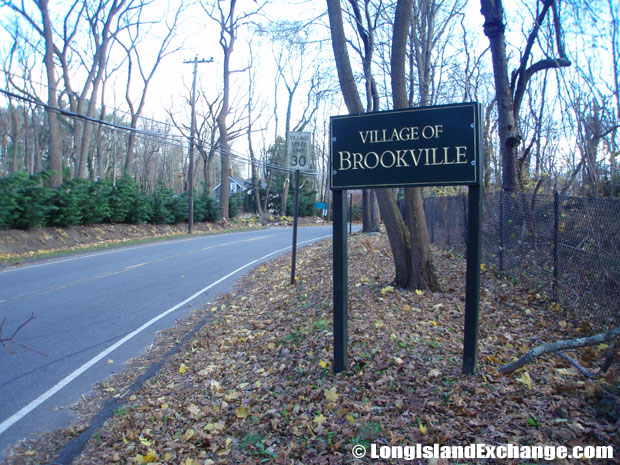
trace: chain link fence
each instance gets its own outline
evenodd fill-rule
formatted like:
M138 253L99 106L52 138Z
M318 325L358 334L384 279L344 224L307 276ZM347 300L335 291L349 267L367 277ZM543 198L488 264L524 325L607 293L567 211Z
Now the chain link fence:
M566 313L566 317L589 322L594 329L607 330L620 323L620 201L616 199L593 199L523 193L511 194L499 192L486 194L483 203L482 260L488 266L492 266L511 279L534 289L559 303ZM425 211L431 241L436 245L464 255L466 250L467 216L467 196L425 198Z

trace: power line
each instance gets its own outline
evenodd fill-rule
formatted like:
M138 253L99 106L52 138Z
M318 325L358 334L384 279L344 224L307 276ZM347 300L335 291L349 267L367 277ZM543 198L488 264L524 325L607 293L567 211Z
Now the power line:
M37 84L42 89L53 89L60 94L59 97L71 94L72 97L79 102L84 102L89 103L90 99L81 96L74 92L69 92L61 88L49 86L50 85L32 79L32 77L22 76L4 71L4 75L9 78L16 78L25 82L27 81L33 84ZM113 107L104 103L99 103L102 107L112 111L113 113L117 113L128 117L132 116L130 112L126 110L117 107ZM161 124L168 124L140 114L140 120ZM13 82L11 79L7 81L20 90Z
M122 125L81 114L57 107L52 106L41 101L6 90L0 88L0 93L12 98L28 102L55 113L89 122L93 124L101 125L129 133L134 133L147 139L165 142L170 145L186 148L187 144L181 143L186 140L186 136L145 130ZM237 161L250 165L253 162L246 157L229 149L223 150L215 145L202 139L198 139L201 145L208 148L217 148L220 152L220 154L224 154ZM295 170L262 160L256 159L255 162L260 166L272 170L291 173ZM316 171L309 171L304 173L309 176L316 175ZM150 120L162 125L167 124L156 120Z

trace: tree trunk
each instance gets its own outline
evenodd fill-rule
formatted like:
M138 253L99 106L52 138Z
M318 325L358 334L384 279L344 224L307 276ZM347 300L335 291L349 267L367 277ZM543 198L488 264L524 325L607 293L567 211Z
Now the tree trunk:
M291 177L290 173L286 173L285 178L283 184L283 190L281 202L281 213L280 211L281 216L286 216L286 209L287 203L290 184L290 177Z
M371 216L371 189L363 189L362 192L362 232L371 232L370 216Z
M399 287L407 288L411 278L411 248L409 234L403 220L395 198L391 189L382 188L375 190L379 206L380 214L385 226L392 253L395 269L395 277L394 281Z
M53 34L51 22L48 9L48 0L40 0L37 4L41 12L43 21L45 44L45 51L44 62L46 70L48 83L48 105L53 108L58 107L57 92L57 83L54 64L54 53ZM62 182L62 162L61 139L60 127L57 112L46 110L49 132L49 140L48 157L49 169L53 171L50 181L52 189L58 187Z
M220 136L219 140L221 167L220 202L222 220L226 223L229 219L229 181L230 161L229 157L230 149L228 133L228 129L226 121L229 112L230 90L230 57L232 53L236 36L235 11L236 0L231 0L227 18L222 13L221 18L220 44L222 48L224 56L223 69L223 87L222 106L216 120Z
M135 145L136 135L133 131L129 133L127 145L127 152L124 167L124 177L128 177L131 178L135 176ZM138 116L134 115L131 118L131 127L136 129L138 121Z
M415 188L405 188L405 197L411 250L410 261L410 274L405 285L408 288L435 291L439 289L439 283L432 260L431 246L427 228L423 205L422 189ZM391 79L394 109L407 108L409 104L405 67L409 27L412 17L413 9L412 0L399 0L396 8L392 43L391 66ZM428 92L422 91L424 105L428 100Z
M434 292L439 290L439 282L434 264L433 265L430 239L427 227L422 195L421 188L405 188L405 196L407 208L407 216L412 247L411 258L411 274L407 287L411 289L427 289Z
M500 152L502 159L502 186L505 191L512 192L518 190L517 166L518 150L520 138L515 117L513 96L507 72L507 61L505 41L505 30L503 6L501 0L481 0L481 11L485 19L484 28L485 35L489 38L492 60L498 112L498 126L500 142Z
M273 170L269 170L267 176L265 194L265 196L263 204L263 212L265 213L269 211L269 205L268 201L271 188L271 185L273 177Z
M9 99L9 111L11 119L11 132L12 146L11 169L12 174L19 172L18 159L18 155L20 135L19 134L20 125L18 120L17 109L12 105L12 101L13 100Z
M410 286L413 260L412 253L411 239L391 189L375 189L381 215L389 240L395 267L395 284L402 287ZM341 90L345 103L350 114L364 113L364 109L357 89L349 58L342 18L342 12L339 0L327 0L328 13L332 38L332 42ZM392 75L396 74L404 80L404 53L412 11L412 0L399 0L396 8L393 44L393 49L398 53L398 58L392 58ZM407 102L406 86L403 95L403 86L399 85L393 89L395 102ZM417 289L430 289L433 283L428 283L424 286L418 285ZM414 261L418 264L424 257L419 254ZM419 234L415 239L423 239L423 234Z
M249 115L247 135L248 139L248 148L250 156L251 162L251 175L252 189L254 193L255 199L256 210L258 215L262 216L263 212L261 205L258 178L258 165L253 147L251 135L252 135L252 121L251 117L252 103L251 95L248 103L248 111ZM250 95L252 94L252 89L250 89Z

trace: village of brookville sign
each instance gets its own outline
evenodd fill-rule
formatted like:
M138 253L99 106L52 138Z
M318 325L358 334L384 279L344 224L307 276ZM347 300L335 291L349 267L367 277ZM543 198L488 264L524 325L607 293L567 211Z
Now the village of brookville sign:
M364 187L385 187L451 185L469 185L479 183L479 138L480 116L478 105L473 103L391 111L358 115L336 116L331 118L331 189L355 189Z
M334 371L338 373L346 368L348 353L348 288L346 221L346 199L342 191L352 189L421 186L468 185L468 220L463 373L472 374L476 371L480 277L481 231L481 106L477 103L459 104L389 111L357 115L335 116L330 118L330 178L333 195L333 279Z

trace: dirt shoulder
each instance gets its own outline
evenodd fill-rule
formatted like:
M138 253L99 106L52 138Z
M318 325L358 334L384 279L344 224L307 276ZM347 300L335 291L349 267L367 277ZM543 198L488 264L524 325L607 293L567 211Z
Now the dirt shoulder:
M166 238L186 235L188 227L186 223L172 225L158 225L144 224L140 225L118 224L100 224L85 226L31 228L27 230L11 229L0 229L0 266L19 262L33 257L72 252L87 249L118 245L149 239ZM261 218L249 217L232 220L226 227L218 223L195 223L192 230L195 234L218 233L243 229L277 226L292 226L292 217L267 217ZM318 224L321 220L317 218L300 218L299 225Z

